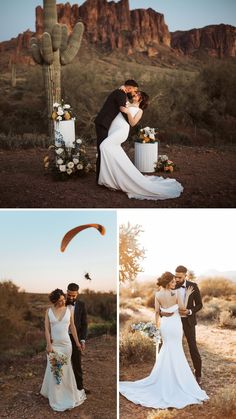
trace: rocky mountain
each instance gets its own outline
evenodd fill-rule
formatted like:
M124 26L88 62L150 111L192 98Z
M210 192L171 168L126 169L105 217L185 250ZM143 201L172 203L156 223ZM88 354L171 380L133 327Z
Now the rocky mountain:
M170 34L163 15L151 9L142 9L130 10L129 4L129 0L121 0L118 2L103 0L87 0L79 6L78 4L70 5L70 3L62 4L57 4L58 18L59 22L67 25L70 33L77 21L83 21L85 28L85 33L84 38L87 43L100 50L108 52L115 51L120 51L126 55L131 55L137 53L144 53L149 57L158 57L161 50L172 54L190 56L202 51L209 56L223 58L236 56L236 28L229 25L214 25L199 29L195 29L188 31L178 31ZM14 55L18 61L32 63L29 52L29 41L32 33L28 30L11 41L0 43L0 52L8 51L10 49L14 51ZM36 35L39 36L43 33L43 10L41 6L36 7Z
M221 24L219 25L213 25L209 26L199 29L194 29L187 31L178 31L171 34L171 47L180 51L186 55L192 55L197 52L202 51L206 52L209 56L222 58L229 57L236 57L236 28L232 26L228 25Z

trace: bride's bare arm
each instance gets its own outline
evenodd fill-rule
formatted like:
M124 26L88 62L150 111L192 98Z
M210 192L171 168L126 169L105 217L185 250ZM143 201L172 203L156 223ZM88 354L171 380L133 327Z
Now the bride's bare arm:
M48 354L53 351L52 347L51 338L50 329L50 325L48 315L48 310L47 308L45 315L45 336L47 345L46 346L46 350Z
M156 325L158 328L159 324L160 310L160 304L158 300L156 294L155 297L155 317Z
M74 311L72 310L71 309L70 325L70 330L74 339L75 342L78 349L81 350L81 345L78 338L77 332L74 321Z
M141 108L134 117L132 116L129 110L129 108L124 107L120 107L121 112L126 113L128 118L129 123L132 127L136 125L140 120L142 118L143 112Z

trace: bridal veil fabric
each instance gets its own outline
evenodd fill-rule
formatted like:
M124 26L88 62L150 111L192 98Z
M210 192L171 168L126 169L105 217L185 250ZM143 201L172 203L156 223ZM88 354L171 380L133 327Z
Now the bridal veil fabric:
M49 309L48 313L50 324L53 350L68 357L68 363L63 366L63 376L60 384L56 384L56 379L51 371L49 359L47 355L47 365L42 386L40 393L45 397L49 399L49 403L52 409L56 411L64 411L68 409L71 409L82 404L86 398L84 390L78 390L75 379L71 363L72 346L68 331L70 322L70 317L71 313L69 308L67 307L64 317L60 321L55 317L53 311Z
M98 183L109 188L120 190L127 193L128 197L130 198L154 200L164 200L179 197L183 190L182 185L174 179L172 179L154 176L143 176L133 164L120 145L128 138L129 130L129 125L121 113L119 113L113 121L108 132L108 137L100 144L101 158L101 165ZM134 117L140 108L135 107L130 107L129 109L133 117Z
M183 330L180 316L178 312L178 304L162 310L171 313L175 313L170 317L162 317L160 329L162 337L163 344L157 358L153 369L151 373L148 377L134 382L120 382L119 390L121 394L134 403L147 407L165 409L170 407L180 409L192 404L199 404L208 399L207 394L199 386L191 370L184 353L182 345Z

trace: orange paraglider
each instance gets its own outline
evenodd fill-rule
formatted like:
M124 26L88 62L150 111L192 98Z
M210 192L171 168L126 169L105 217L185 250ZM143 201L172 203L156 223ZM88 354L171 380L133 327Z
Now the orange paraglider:
M105 235L106 232L105 227L99 224L85 224L87 225L82 225L74 228L67 232L63 238L61 244L61 252L64 252L67 246L74 237L79 233L84 230L88 228L92 228L92 227L96 229L100 232L101 235Z

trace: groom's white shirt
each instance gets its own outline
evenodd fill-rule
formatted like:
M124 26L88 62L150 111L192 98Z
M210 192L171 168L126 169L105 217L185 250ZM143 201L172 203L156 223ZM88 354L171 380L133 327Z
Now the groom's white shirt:
M182 298L183 303L185 301L186 291L186 279L185 281L182 285L180 289ZM191 315L192 314L192 310L189 309L189 314L187 315Z

